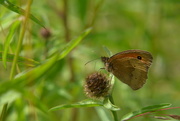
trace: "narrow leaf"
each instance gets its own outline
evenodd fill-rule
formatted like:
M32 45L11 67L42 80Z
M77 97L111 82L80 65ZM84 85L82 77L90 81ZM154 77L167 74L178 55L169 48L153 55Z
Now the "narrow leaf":
M61 53L59 57L59 60L63 58L74 48L79 44L81 40L91 32L92 28L89 28L85 30L80 36L75 39L70 41Z
M88 107L92 107L103 106L103 103L99 101L92 100L88 99L89 100L86 100L72 104L66 104L57 106L50 109L49 111L53 111L69 108L75 108Z
M17 21L13 23L8 34L6 38L6 40L4 44L4 49L2 59L4 67L6 68L7 64L6 66L7 57L7 53L10 45L10 41L11 41L15 32L17 28L20 24L20 21Z
M148 113L152 113L151 112L166 108L171 106L171 104L165 103L167 104L163 104L148 106L141 109L142 110L132 112L124 116L124 117L120 120L125 121L134 117L136 117L144 115Z
M33 82L33 81L37 80L45 74L48 73L48 72L51 68L56 62L56 61L65 57L72 49L76 47L79 43L90 31L89 29L83 33L76 39L75 39L68 44L66 46L62 51L63 52L59 55L58 51L56 54L55 54L49 59L44 63L41 65L35 68L34 68L27 72L22 74L13 80L11 81L7 81L0 83L0 95L5 92L9 90L10 89L17 89L23 86Z
M17 90L23 86L30 84L31 84L36 81L37 83L37 80L41 77L53 66L56 61L58 57L58 55L56 54L47 61L41 65L28 71L29 72L21 73L17 76L16 77L15 79L3 82L0 85L0 96L3 93L7 92L10 89L17 89Z
M27 65L25 66L33 67L39 65L40 63L32 59L20 56L19 55L18 62L17 63L21 65ZM13 54L11 54L7 53L5 59L6 57L6 62L12 62L15 55ZM0 61L3 61L3 55L4 57L3 53L5 52L0 52Z
M21 8L13 4L7 0L1 0L0 3L1 4L10 10L19 14L24 15L25 15L25 10L24 10ZM31 20L32 20L36 23L45 28L41 21L38 20L34 15L30 14L29 16Z

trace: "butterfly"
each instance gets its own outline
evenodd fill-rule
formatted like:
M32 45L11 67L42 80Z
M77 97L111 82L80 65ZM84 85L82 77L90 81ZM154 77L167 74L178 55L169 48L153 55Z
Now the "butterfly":
M121 81L129 86L134 90L140 89L145 83L148 77L147 74L148 74L148 70L152 63L153 58L151 54L149 52L141 50L128 50L116 54L110 57L101 57L101 59L105 66L105 69L109 72L110 72Z

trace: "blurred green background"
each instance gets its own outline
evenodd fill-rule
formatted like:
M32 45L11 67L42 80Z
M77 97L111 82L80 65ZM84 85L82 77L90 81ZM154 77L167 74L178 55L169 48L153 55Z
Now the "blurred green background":
M153 63L149 71L147 83L140 90L134 91L124 84L117 80L114 87L113 95L116 105L122 109L117 112L119 118L132 111L138 110L145 106L163 103L171 103L173 108L180 106L180 30L180 4L179 0L94 0L40 0L34 0L31 6L31 13L38 18L49 31L51 35L46 36L42 34L43 28L31 20L29 21L20 55L26 57L31 58L41 63L45 62L49 58L51 57L56 50L61 50L68 42L81 34L87 27L92 27L92 32L67 56L64 59L60 60L45 74L41 78L22 88L23 92L13 90L9 90L0 95L0 109L2 109L4 103L9 102L7 121L57 121L104 121L109 119L106 116L111 118L111 114L108 110L101 107L91 108L66 109L53 112L43 112L42 108L49 109L55 106L63 104L68 104L80 101L86 99L83 89L84 82L87 75L95 71L100 71L99 69L103 67L103 63L99 59L91 62L85 65L88 61L108 55L104 49L105 46L114 54L125 50L134 49L139 49L151 52L153 56ZM4 52L4 43L11 26L16 21L23 17L1 5L0 6L0 51ZM4 69L2 61L0 64L0 84L9 79L10 72L12 64L8 62L7 69ZM10 45L9 53L14 53L16 49L20 26L15 33ZM24 9L28 4L27 0L11 0L12 3ZM150 116L140 117L131 121L159 121ZM180 110L169 110L163 112L169 114L180 114ZM24 66L20 66L19 73L31 69ZM39 101L35 100L32 97L36 97Z

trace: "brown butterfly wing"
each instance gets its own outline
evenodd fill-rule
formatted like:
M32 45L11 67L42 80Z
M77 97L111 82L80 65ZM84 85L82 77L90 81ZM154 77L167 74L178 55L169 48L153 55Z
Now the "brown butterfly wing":
M126 60L128 59L122 59L124 60L120 59L117 59L113 61L113 64L111 64L111 69L112 67L111 71L113 74L115 76L121 81L129 85L131 84L131 77L133 76L132 73L134 70L134 68L132 68L129 61Z
M120 80L128 85L134 90L136 90L142 87L146 81L147 77L147 73L150 66L152 62L152 57L150 53L143 51L141 53L138 51L133 50L133 51L128 53L124 53L116 54L116 55L111 57L109 61L109 70ZM140 61L137 57L139 56L143 58Z

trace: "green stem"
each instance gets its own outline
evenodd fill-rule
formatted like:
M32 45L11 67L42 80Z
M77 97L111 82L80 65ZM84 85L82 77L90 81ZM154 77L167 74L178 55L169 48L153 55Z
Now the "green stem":
M112 87L110 92L109 99L113 105L115 105L114 100L112 96L112 93L115 82L114 76L111 74L109 74L109 78L111 78L111 85ZM118 118L117 113L118 112L114 111L111 110L112 113L114 118L114 121L119 121Z
M28 20L30 11L30 7L32 2L32 0L29 0L28 3L28 5L26 9L25 18L24 22L20 35L18 42L17 48L15 53L15 57L14 57L11 70L10 75L10 79L11 81L14 77L15 73L16 65L19 55L21 49L24 36ZM5 120L7 116L7 111L8 103L7 103L3 105L3 107L0 118L0 121L5 121Z
M112 113L114 118L114 121L119 121L118 118L117 113L118 112L114 111L111 110ZM114 104L114 101L112 95L110 95L109 98L112 104Z
M0 117L0 121L5 121L7 111L8 103L7 103L3 105L3 107Z
M31 3L32 3L32 0L29 0L28 5L26 9L25 18L22 28L18 42L17 48L15 53L15 57L14 57L11 70L10 75L10 80L12 80L14 78L16 66L19 55L22 45L23 40L27 26L29 16Z
M69 23L69 19L68 12L69 14L68 6L69 0L63 0L64 5L63 12L63 16L64 28L65 40L67 43L70 42L70 28L68 27L70 27ZM70 77L71 82L74 82L75 80L75 73L74 69L75 71L73 61L74 61L72 57L71 58L71 54L70 52L67 58L68 66L69 64L70 74L71 74ZM74 118L73 120L75 120Z

